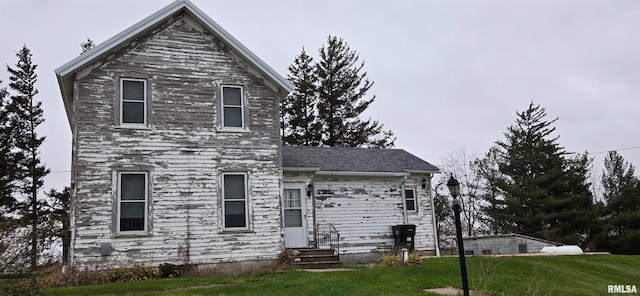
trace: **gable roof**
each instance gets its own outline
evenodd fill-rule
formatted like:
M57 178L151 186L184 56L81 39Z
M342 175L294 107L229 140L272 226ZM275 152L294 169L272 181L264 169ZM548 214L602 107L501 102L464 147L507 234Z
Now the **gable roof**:
M434 173L439 172L438 168L410 153L402 149L359 148L343 147L334 147L282 146L282 161L284 170L299 169L308 169L322 171L349 172L395 172L400 173L411 172Z
M192 3L188 0L177 0L172 3L102 43L96 46L54 70L56 74L70 124L71 124L72 112L73 88L74 74L85 67L111 51L117 49L122 44L136 38L139 34L173 16L174 15L184 12L195 20L207 30L216 36L220 38L223 43L245 60L268 80L272 82L283 97L293 90L293 86L285 79L214 21Z

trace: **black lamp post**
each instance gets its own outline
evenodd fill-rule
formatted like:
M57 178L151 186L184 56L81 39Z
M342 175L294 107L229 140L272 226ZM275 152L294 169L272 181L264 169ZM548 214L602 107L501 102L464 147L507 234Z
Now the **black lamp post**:
M461 212L460 201L458 198L460 189L459 186L459 182L451 175L450 179L448 180L447 185L453 198L453 207L455 219L456 232L459 257L461 274L464 294L464 296L469 296L469 290L467 276L465 257L464 247L463 243L461 226L460 213Z

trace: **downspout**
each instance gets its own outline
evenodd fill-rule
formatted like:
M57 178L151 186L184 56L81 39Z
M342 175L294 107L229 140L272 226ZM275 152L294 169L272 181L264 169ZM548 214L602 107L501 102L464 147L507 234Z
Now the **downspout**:
M405 186L406 180L407 180L407 176L405 174L401 183L400 189L401 187L401 198L403 213L404 220L404 224L408 224L409 223L408 218L406 206Z
M428 193L431 204L431 208L432 224L434 236L434 242L435 254L438 258L440 255L438 237L435 214L434 203L432 185L431 187L432 175L428 174L429 178L429 182Z
M316 207L315 192L315 173L314 171L311 175L309 186L310 185L312 186L311 195L312 212L313 218L312 216L313 226L312 225L314 241L315 248L318 248L317 229Z

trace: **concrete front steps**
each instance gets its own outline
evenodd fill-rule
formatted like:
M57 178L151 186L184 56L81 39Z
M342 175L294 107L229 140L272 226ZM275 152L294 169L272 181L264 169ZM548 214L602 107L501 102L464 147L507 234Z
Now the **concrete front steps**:
M334 268L342 266L339 260L339 255L335 254L333 249L300 248L294 249L300 253L298 254L294 260L293 265L294 268L307 269L313 269Z

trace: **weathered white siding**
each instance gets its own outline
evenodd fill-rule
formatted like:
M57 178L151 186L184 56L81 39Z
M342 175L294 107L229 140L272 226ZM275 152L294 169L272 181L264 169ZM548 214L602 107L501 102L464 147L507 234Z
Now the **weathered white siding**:
M430 253L435 255L436 251L436 233L433 207L433 196L431 192L431 175L412 174L407 179L405 183L405 189L414 189L416 193L416 199L417 211L413 212L407 212L408 220L408 224L413 224L417 225L415 237L415 247L416 251L427 251ZM427 181L426 187L424 190L421 184L424 177Z
M75 185L73 212L72 264L83 266L102 264L113 266L138 264L185 263L212 263L275 258L282 247L280 200L282 177L280 168L278 102L277 94L235 57L214 37L203 31L190 18L179 16L156 27L103 60L97 62L76 80L74 103L74 164L73 181ZM150 188L149 217L149 234L144 236L116 236L116 207L115 174L121 170L144 170L149 172ZM226 232L222 230L220 179L224 171L248 172L248 181L250 226L247 232ZM132 129L118 127L117 107L120 76L146 79L150 106L148 128ZM220 132L219 96L221 84L242 85L245 97L245 119L248 130L243 132ZM114 251L108 256L101 256L100 247L102 243L110 244Z
M309 247L314 247L314 224L332 223L340 233L340 251L344 254L350 254L380 251L388 251L395 245L391 226L401 224L416 224L415 251L422 252L435 253L435 229L432 211L432 201L430 189L430 175L422 174L412 174L407 177L384 177L358 176L336 176L316 175L312 172L304 172L284 171L284 182L314 184L314 193L312 197L307 197L307 208L309 231ZM415 189L416 195L417 211L407 212L405 220L403 189ZM429 180L425 190L421 188L421 181L423 177Z
M338 177L316 176L315 181L316 219L318 223L333 223L341 235L340 248L341 253L358 253L389 249L393 246L394 241L391 229L391 225L404 224L401 184L403 178L359 177Z
M316 223L334 223L341 236L341 253L357 253L375 251L386 251L393 247L394 241L391 229L393 225L409 223L416 225L416 251L435 251L433 240L434 235L429 194L428 190L412 187L416 190L418 206L418 212L408 213L405 221L403 188L408 188L415 185L418 178L408 178L406 184L403 177L337 177L315 176Z

